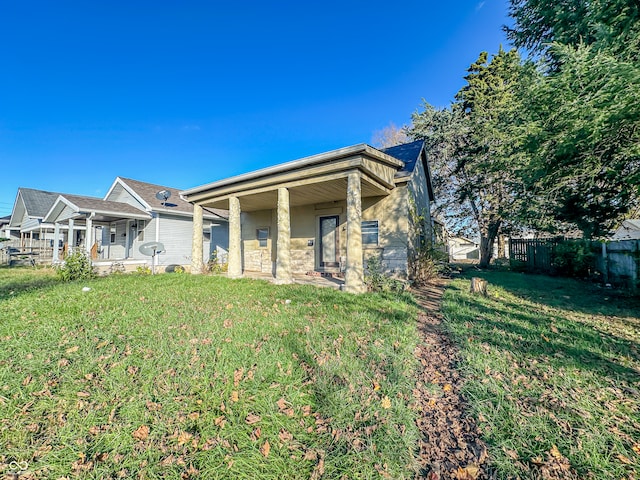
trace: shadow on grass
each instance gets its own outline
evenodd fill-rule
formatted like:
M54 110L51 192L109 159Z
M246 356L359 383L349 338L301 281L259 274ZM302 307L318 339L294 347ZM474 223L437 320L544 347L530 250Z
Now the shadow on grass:
M637 348L638 342L600 331L588 324L569 318L568 314L574 310L593 315L600 315L596 298L581 300L582 304L573 310L569 304L558 305L558 301L550 300L548 295L537 295L536 285L524 286L521 279L514 279L509 277L517 274L502 274L474 272L475 276L479 276L523 299L520 304L503 298L470 296L455 285L449 285L449 289L461 291L457 296L467 299L469 308L455 313L456 325L472 324L469 332L477 340L504 350L516 352L526 358L546 357L558 366L585 368L603 375L614 381L622 380L635 385L639 380L639 371L623 365L618 361L622 356L640 360ZM569 288L576 288L569 281Z

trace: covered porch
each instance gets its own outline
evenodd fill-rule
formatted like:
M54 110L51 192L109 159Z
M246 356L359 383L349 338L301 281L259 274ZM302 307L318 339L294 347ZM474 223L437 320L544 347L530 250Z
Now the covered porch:
M53 241L55 245L63 243L62 256L72 253L75 249L82 249L93 260L123 260L127 258L126 252L130 251L134 245L135 239L139 234L139 226L144 227L144 222L151 220L151 215L127 204L116 202L111 202L93 198L70 195L64 195L57 199L46 216L45 221L54 225ZM111 255L109 251L105 252L104 248L119 244L123 246L116 255ZM61 260L59 250L54 248L53 257L53 263ZM115 228L118 224L123 225L120 229ZM66 231L67 235L62 234Z
M253 260L245 253L255 250L266 259L267 267L260 270L261 275L270 275L276 283L292 283L295 279L308 277L295 266L299 255L309 256L299 264L313 266L313 271L344 273L344 290L355 293L365 292L362 229L363 199L386 198L395 190L394 175L405 163L365 144L361 144L305 158L223 180L182 192L183 198L194 204L194 220L192 254L192 273L202 272L202 224L203 208L229 209L229 238L228 275L233 278L249 275L247 267ZM276 232L269 231L272 224Z

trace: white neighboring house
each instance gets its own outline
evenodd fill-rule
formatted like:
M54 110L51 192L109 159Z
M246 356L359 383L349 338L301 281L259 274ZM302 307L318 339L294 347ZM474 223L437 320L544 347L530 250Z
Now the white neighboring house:
M610 238L610 240L640 240L640 219L630 219L622 222L622 224L614 233Z
M108 255L133 259L149 259L139 252L139 245L150 241L161 242L166 250L155 260L159 266L171 267L176 265L187 266L191 265L191 247L193 235L193 205L181 198L178 189L143 182L127 178L117 177L106 195L104 200L126 203L145 212L151 217L147 220L138 221L124 219L110 223L108 234L103 232L103 248L107 249ZM208 262L212 252L216 249L218 258L225 261L228 247L228 211L208 208L203 211L203 262ZM169 196L165 201L159 193L168 192ZM130 231L130 236L125 235Z
M177 189L118 177L113 183L106 196L102 198L48 192L30 189L19 189L10 224L16 242L22 249L37 243L41 261L47 258L57 262L65 252L78 248L85 250L99 269L106 270L116 262L128 270L144 264L151 265L151 258L140 253L139 248L145 242L161 242L166 250L155 257L155 264L163 271L191 264L191 242L193 234L193 206L180 198ZM206 240L203 250L203 262L207 262L213 249L217 249L218 257L224 259L228 246L227 211L207 209L204 213L203 235ZM166 200L156 198L156 194L162 191L170 194Z
M458 236L450 236L448 239L448 243L450 260L478 260L480 255L479 244L467 238Z

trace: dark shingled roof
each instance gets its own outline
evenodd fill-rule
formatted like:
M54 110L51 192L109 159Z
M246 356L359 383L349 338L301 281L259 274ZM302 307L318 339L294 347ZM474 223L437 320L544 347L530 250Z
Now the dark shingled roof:
M147 183L127 178L119 177L121 181L132 189L138 195L155 211L171 211L193 214L193 205L180 197L180 190L174 188ZM163 201L156 198L156 193L162 190L167 190L172 194L164 206ZM223 218L228 218L228 211L224 210L205 208L205 213L212 213Z
M60 194L52 192L20 187L19 190L19 194L22 199L28 216L38 218L44 218L44 217Z
M139 215L148 213L143 210L139 209L128 204L120 202L106 201L100 198L65 194L61 195L80 209L80 210L84 210L102 212Z
M403 177L413 172L417 161L423 148L424 142L423 140L416 140L416 141L383 149L381 151L405 163L404 167L396 173L396 177Z

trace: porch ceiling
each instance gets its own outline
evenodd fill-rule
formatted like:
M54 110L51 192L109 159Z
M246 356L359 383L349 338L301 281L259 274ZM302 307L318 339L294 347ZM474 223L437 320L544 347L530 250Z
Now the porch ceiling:
M317 179L313 182L289 182L294 184L288 184L276 185L261 189L256 189L244 192L233 192L239 198L242 211L254 211L275 208L277 204L277 191L279 187L288 187L291 207L345 200L347 196L347 177L346 175L333 178ZM374 180L362 176L362 197L387 196L390 190L379 184ZM229 207L228 200L231 194L215 197L201 204L206 207L225 209ZM304 183L299 186L295 183Z

